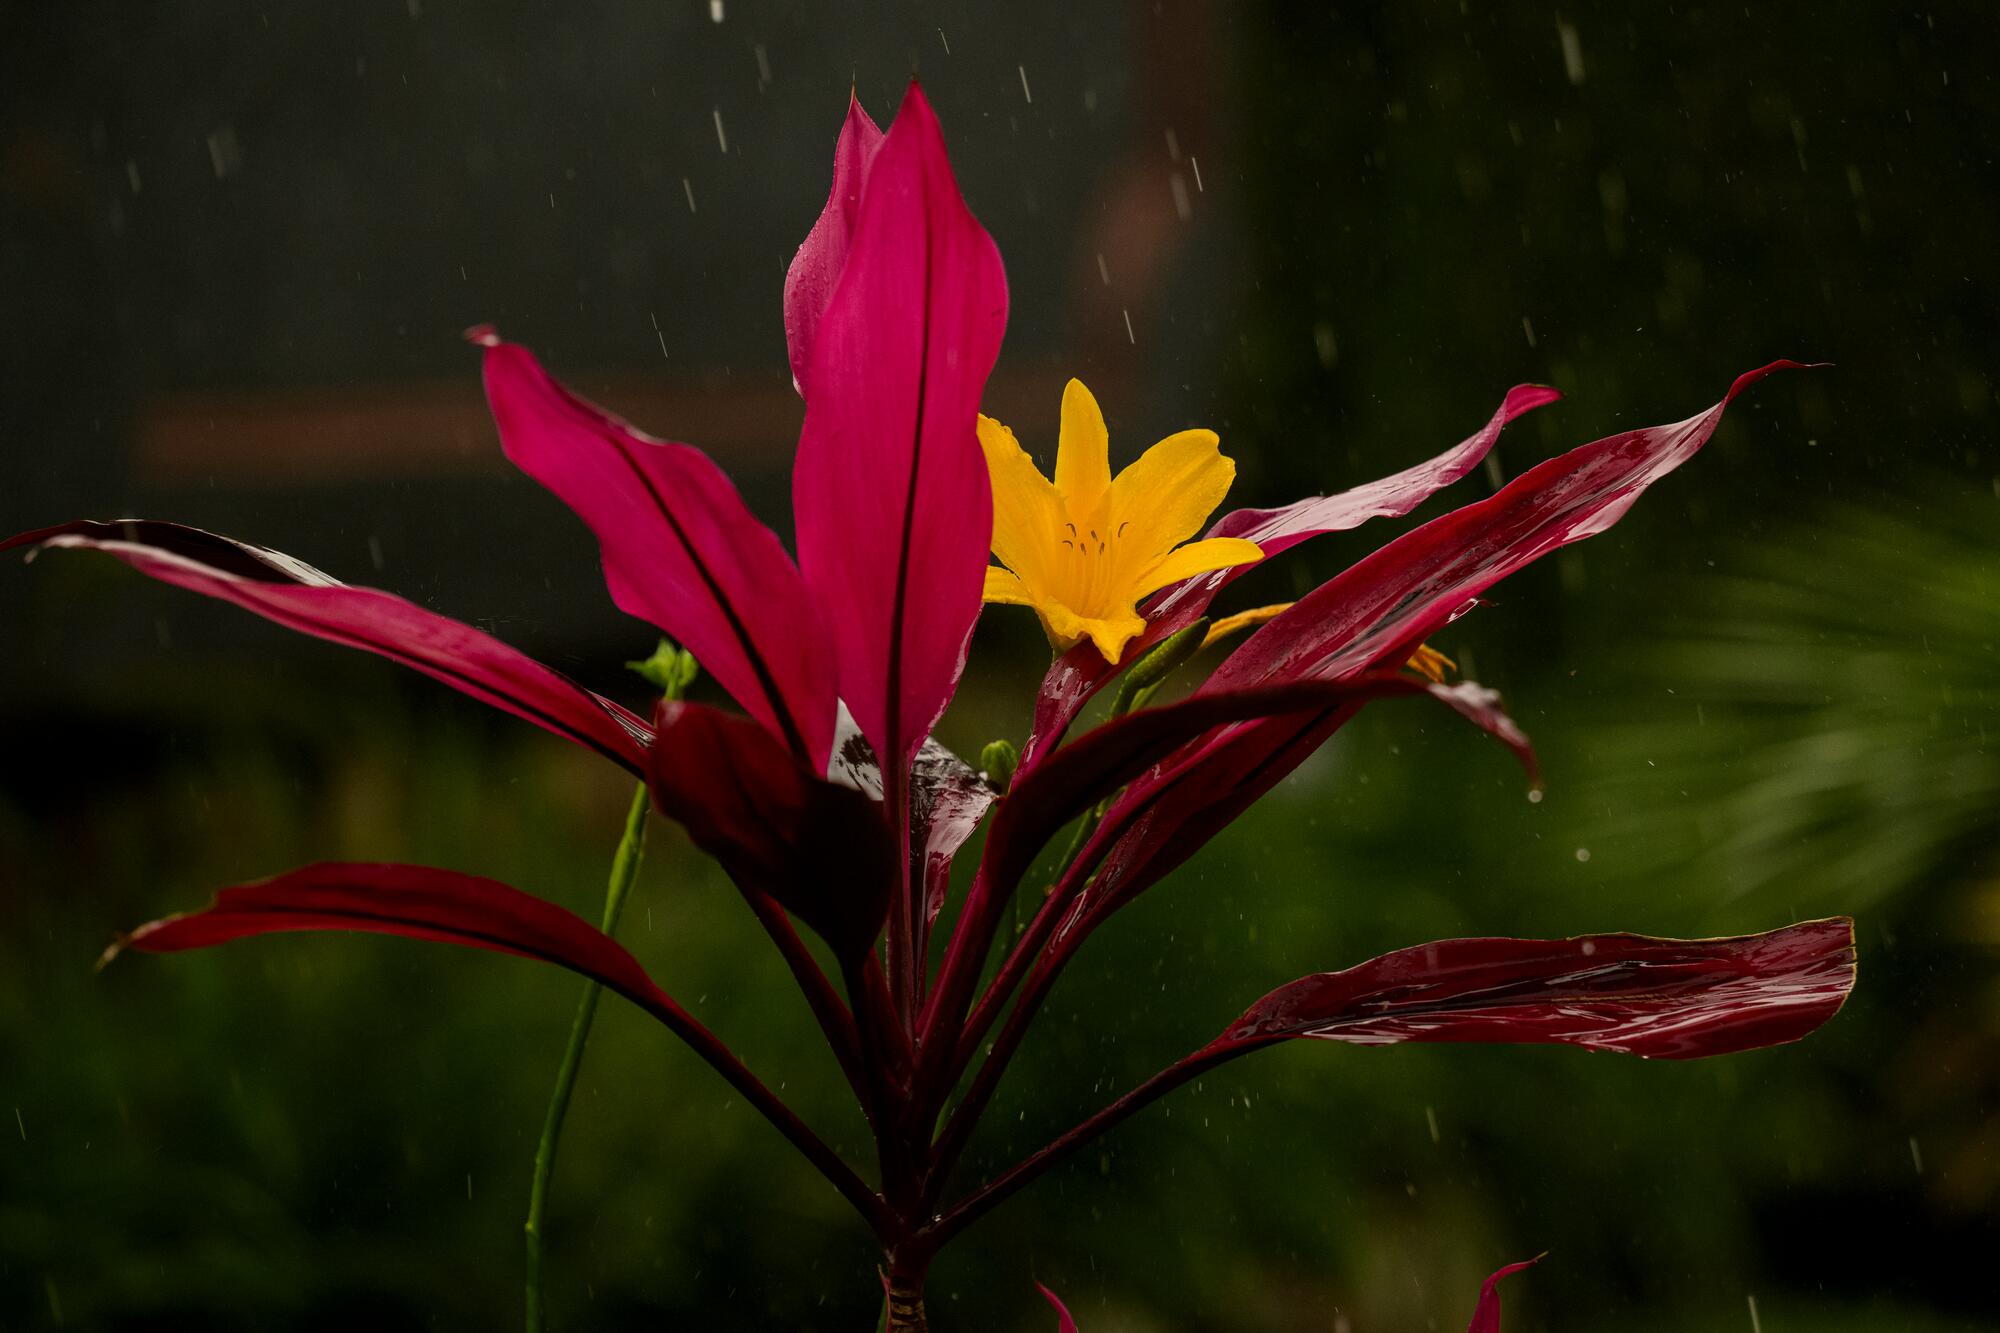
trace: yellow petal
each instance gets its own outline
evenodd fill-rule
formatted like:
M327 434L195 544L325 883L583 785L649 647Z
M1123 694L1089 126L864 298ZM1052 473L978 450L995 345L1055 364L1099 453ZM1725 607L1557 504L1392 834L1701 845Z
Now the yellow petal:
M1457 671L1457 664L1438 650L1425 643L1420 644L1405 664L1406 668L1433 683L1446 684L1448 673Z
M1144 631L1146 622L1132 609L1106 617L1086 618L1077 615L1058 602L1036 606L1049 636L1059 649L1066 649L1088 636L1108 663L1117 664L1127 643Z
M1262 558L1261 549L1253 542L1238 538L1213 538L1188 544L1175 549L1139 578L1133 592L1134 602L1168 585L1198 574L1253 562Z
M1058 537L1066 518L1061 498L1008 428L983 414L977 421L977 435L988 464L994 500L994 529L991 549L1012 571L1031 581L1040 582L1059 547Z
M1204 650L1238 633L1259 627L1286 611L1294 603L1286 602L1254 608L1233 614L1213 622L1206 634L1202 646Z
M1062 400L1054 485L1079 521L1087 521L1112 483L1108 460L1108 432L1100 409L1091 392L1079 381L1071 378L1066 385Z
M985 571L985 579L982 600L986 603L1017 605L1034 605L1034 600L1021 579L1010 570L996 566L988 566Z
M1209 430L1189 430L1164 438L1118 475L1111 485L1109 523L1113 529L1127 569L1136 574L1144 571L1168 551L1195 536L1225 497L1234 477L1235 463L1220 454L1218 437Z

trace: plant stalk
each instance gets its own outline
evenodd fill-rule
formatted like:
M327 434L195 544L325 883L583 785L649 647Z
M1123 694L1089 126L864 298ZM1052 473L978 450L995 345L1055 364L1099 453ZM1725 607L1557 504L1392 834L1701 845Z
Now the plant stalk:
M565 1049L559 1066L534 1160L528 1212L525 1224L525 1316L527 1333L545 1333L547 1325L542 1290L542 1233L548 1192L561 1134L602 991L600 983L587 981L580 994ZM643 782L636 788L611 868L601 926L606 934L614 934L642 858L650 796Z

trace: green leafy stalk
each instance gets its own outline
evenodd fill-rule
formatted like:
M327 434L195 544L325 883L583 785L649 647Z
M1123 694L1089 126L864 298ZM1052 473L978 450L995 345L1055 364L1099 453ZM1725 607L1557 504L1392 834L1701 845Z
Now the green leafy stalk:
M545 1333L547 1324L542 1292L542 1235L547 1199L562 1131L603 987L594 981L584 983L555 1081L535 1155L525 1233L525 1304L527 1333ZM610 872L600 928L608 935L614 935L642 859L650 797L643 781L634 792ZM680 699L695 676L693 657L663 641L650 659L626 665L661 689L665 699Z

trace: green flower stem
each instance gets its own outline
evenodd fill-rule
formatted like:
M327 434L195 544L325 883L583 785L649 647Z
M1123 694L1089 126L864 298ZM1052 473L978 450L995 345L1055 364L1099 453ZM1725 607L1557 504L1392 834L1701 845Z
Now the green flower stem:
M543 1219L559 1141L602 990L601 984L590 980L583 987L555 1081L535 1155L528 1212L525 1224L525 1306L527 1333L543 1333L547 1326L541 1286ZM638 785L628 811L624 831L613 860L601 924L605 934L614 934L642 858L650 799L646 784Z
M1107 720L1114 720L1147 703L1170 674L1201 649L1210 621L1204 617L1164 640L1127 671L1114 698ZM1113 797L1107 796L1086 813L1078 823L1059 863L1058 878L1067 872L1099 825ZM1016 934L1021 933L1017 907Z

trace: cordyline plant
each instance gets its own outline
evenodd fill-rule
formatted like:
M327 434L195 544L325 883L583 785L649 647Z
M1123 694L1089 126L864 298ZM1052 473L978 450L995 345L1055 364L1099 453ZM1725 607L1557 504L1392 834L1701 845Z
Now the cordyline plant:
M1112 476L1103 417L1080 383L1064 392L1053 480L979 407L1009 304L999 253L958 193L933 111L914 83L887 134L853 103L837 140L831 196L791 266L783 297L790 364L806 410L793 473L796 562L703 452L648 436L563 389L525 349L481 328L486 388L506 456L570 506L596 534L612 599L684 646L647 668L664 696L648 721L475 629L384 592L345 585L287 556L187 527L150 521L76 522L15 536L3 545L100 549L150 576L245 607L291 628L387 656L597 752L641 779L601 926L493 879L410 865L321 863L220 893L209 908L142 926L115 945L161 953L298 929L370 931L461 944L553 962L588 979L542 1143L529 1222L531 1328L540 1325L539 1223L555 1142L599 987L617 992L678 1034L824 1175L880 1240L890 1329L922 1329L924 1277L941 1247L1074 1150L1204 1071L1285 1040L1553 1043L1682 1060L1800 1039L1836 1012L1854 982L1851 923L1817 920L1747 937L1685 941L1612 934L1553 940L1485 938L1432 942L1278 987L1199 1047L991 1179L963 1182L954 1171L1034 1016L1089 937L1270 790L1370 701L1409 697L1444 705L1534 763L1526 740L1486 688L1451 682L1427 640L1516 569L1613 524L1647 487L1702 448L1734 395L1791 361L1743 374L1719 403L1681 423L1617 433L1540 464L1485 498L1413 529L1294 603L1207 621L1211 601L1244 570L1316 535L1406 513L1478 465L1508 421L1557 397L1549 388L1515 387L1479 431L1438 456L1376 483L1274 509L1230 511L1201 533L1234 476L1210 431L1181 431ZM872 1181L835 1151L610 937L636 864L648 801L725 868L794 975L873 1131ZM1059 653L1042 684L1024 745L989 745L977 771L929 738L959 680L982 601L1032 606ZM1147 703L1207 645L1251 631L1178 703ZM690 656L743 708L741 714L683 700ZM954 863L982 821L986 831L962 897L952 893ZM1089 700L1116 683L1107 721L1069 738ZM1022 896L1035 910L1017 933L1012 908ZM1490 1283L1481 1318L1498 1322Z

